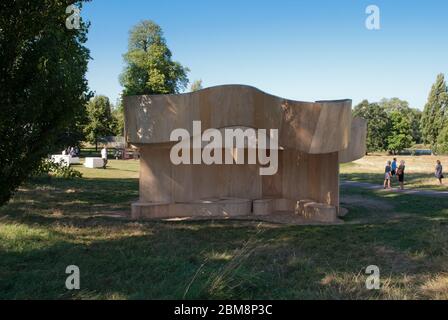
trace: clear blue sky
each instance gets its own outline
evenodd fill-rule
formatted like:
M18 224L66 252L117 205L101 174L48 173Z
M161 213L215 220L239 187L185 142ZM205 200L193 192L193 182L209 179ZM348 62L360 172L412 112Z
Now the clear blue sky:
M412 107L423 108L430 88L438 73L448 73L448 1L443 0L419 1L389 0L385 1L371 0L288 0L202 0L198 1L126 0L94 0L83 7L82 16L91 22L88 45L93 59L89 65L88 79L91 89L98 94L106 94L114 103L122 90L118 78L124 67L122 55L127 49L128 32L132 26L144 19L150 19L161 25L175 60L190 68L189 80L202 79L205 87L234 83L251 85L269 93L292 99L309 101L350 98L356 103L366 98L370 101L377 101L384 97L398 97L409 101ZM372 3L381 9L381 30L372 31L365 29L365 8Z

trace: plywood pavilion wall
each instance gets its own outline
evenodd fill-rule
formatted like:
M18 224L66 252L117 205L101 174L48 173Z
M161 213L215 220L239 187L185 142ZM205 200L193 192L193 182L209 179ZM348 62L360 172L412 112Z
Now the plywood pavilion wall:
M273 210L294 210L297 201L307 199L339 209L339 160L347 162L364 155L366 123L361 119L352 120L350 100L307 102L294 101L272 96L252 87L239 85L228 85L210 88L191 93L175 95L133 96L125 98L126 139L128 143L138 146L141 152L140 181L140 201L133 206L134 217L154 217L196 215L236 215L253 213L252 200L274 199ZM237 126L259 129L279 129L279 145L283 148L279 153L279 170L275 176L259 176L259 165L173 165L170 160L170 148L175 144L169 140L173 129L184 128L193 134L192 121L201 121L203 131L210 128L223 129ZM224 199L226 206L221 211L219 202ZM234 199L235 205L230 201Z

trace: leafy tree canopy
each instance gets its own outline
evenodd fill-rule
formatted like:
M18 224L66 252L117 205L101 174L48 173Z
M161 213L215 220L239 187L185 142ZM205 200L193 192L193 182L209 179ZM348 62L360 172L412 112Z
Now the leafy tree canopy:
M437 143L438 137L442 129L445 122L445 118L448 113L448 97L447 86L443 74L439 74L435 82L432 87L422 115L421 124L422 134L424 142L434 146Z
M407 148L412 146L412 136L411 123L409 117L404 113L398 110L395 110L390 113L391 128L389 133L387 139L388 144L387 149L394 154Z
M410 107L408 102L404 100L397 98L393 98L389 99L383 98L379 103L389 115L394 111L398 111L407 116L409 120L411 127L411 134L412 138L415 143L422 143L421 124L421 119L422 113L419 109Z
M448 154L448 126L444 126L444 127L441 131L438 137L437 145L435 147L435 151L438 153Z
M6 203L16 188L39 166L42 159L57 147L58 141L77 116L89 98L87 81L85 77L90 52L85 46L88 25L81 21L79 29L67 29L65 23L67 18L66 9L68 5L74 3L81 8L82 1L52 0L39 1L31 0L1 1L0 6L0 157L0 204Z
M368 124L367 141L366 140L367 148L367 152L379 151L383 151L388 149L387 139L389 132L391 123L387 113L384 108L380 105L376 103L370 103L366 100L364 100L354 108L353 113L354 116L358 116L367 120Z
M190 89L191 92L193 92L203 89L202 82L203 81L199 79L199 80L194 81L191 86Z
M112 109L112 116L114 121L114 125L113 130L115 135L118 136L123 136L124 134L124 107L121 99L120 99L116 107Z
M406 101L395 97L390 99L384 98L379 102L379 105L384 108L386 112L391 112L395 110L402 111L406 111L410 110L409 103Z
M149 20L144 20L131 29L129 38L128 51L124 56L126 67L120 78L120 81L124 88L123 95L162 94L167 94L178 93L185 89L189 82L187 77L188 69L184 67L178 62L172 61L172 54L167 45L160 26Z
M108 97L102 95L98 95L93 98L88 102L87 107L88 123L85 129L85 133L87 141L93 144L98 148L98 143L100 138L106 136L114 135L115 120L112 116L112 108Z

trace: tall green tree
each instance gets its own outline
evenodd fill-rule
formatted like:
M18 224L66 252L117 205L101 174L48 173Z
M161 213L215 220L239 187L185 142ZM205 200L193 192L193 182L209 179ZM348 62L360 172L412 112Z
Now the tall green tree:
M437 144L435 150L437 153L444 154L448 154L448 125L445 125L441 131L438 137Z
M411 131L412 139L414 143L422 143L421 120L422 112L418 109L409 107L409 103L407 101L397 98L393 98L389 99L383 98L379 103L384 109L388 114L389 118L392 111L397 111L408 117L411 127Z
M437 142L438 137L443 127L445 114L447 113L448 98L447 87L443 74L439 74L431 89L428 99L423 112L421 122L423 141L434 146Z
M190 91L193 92L198 91L202 89L203 89L202 82L202 81L200 78L199 80L195 80L192 84L190 88Z
M358 116L367 120L368 124L367 139L366 143L368 152L379 151L384 151L388 149L388 143L387 139L391 125L390 120L385 110L382 106L377 103L370 103L366 100L364 100L354 108L353 113L354 116Z
M108 97L102 95L98 95L93 98L88 102L87 107L88 123L85 129L85 133L87 141L95 145L97 151L98 149L98 143L101 137L113 135L115 134L114 130L115 122L114 118L112 116L112 110L110 102Z
M79 108L70 120L69 124L65 127L63 132L57 138L55 147L61 147L65 148L69 146L76 146L81 147L82 142L85 141L85 126L87 125L88 121L87 113L86 109L86 105L84 105L79 107ZM59 150L58 148L54 150Z
M37 1L33 0L0 1L0 205L8 201L12 194L50 152L55 149L58 137L62 136L81 107L87 102L89 95L87 81L85 77L90 53L85 46L88 25L81 20L78 28L70 29L66 27L67 14L66 9L68 5L74 3L81 8L82 1L56 0Z
M409 114L408 112L411 125L411 132L412 138L414 143L419 144L423 142L422 135L421 125L422 111L416 108L411 108Z
M120 99L116 106L117 107L112 108L112 116L114 121L114 125L113 130L115 135L118 136L123 136L124 134L124 107L121 99Z
M406 148L411 147L413 142L411 124L410 120L408 116L399 110L395 110L390 113L390 123L391 121L390 131L388 132L387 141L388 145L387 148L391 153L396 154Z
M128 51L124 56L126 66L124 71L120 77L120 81L124 89L123 95L164 94L179 93L187 87L188 83L187 73L190 71L179 63L172 60L172 54L167 45L161 27L152 21L146 20L141 22L131 29L129 38Z
M390 99L384 98L380 100L379 105L384 108L385 111L389 113L396 110L404 112L406 112L410 110L409 103L406 101L395 97Z

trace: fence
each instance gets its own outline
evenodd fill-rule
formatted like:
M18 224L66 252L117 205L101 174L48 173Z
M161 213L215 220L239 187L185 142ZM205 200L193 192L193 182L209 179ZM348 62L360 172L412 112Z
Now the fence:
M397 154L402 155L409 155L418 156L427 155L431 155L433 154L432 150L428 149L407 149L402 151L401 151Z

